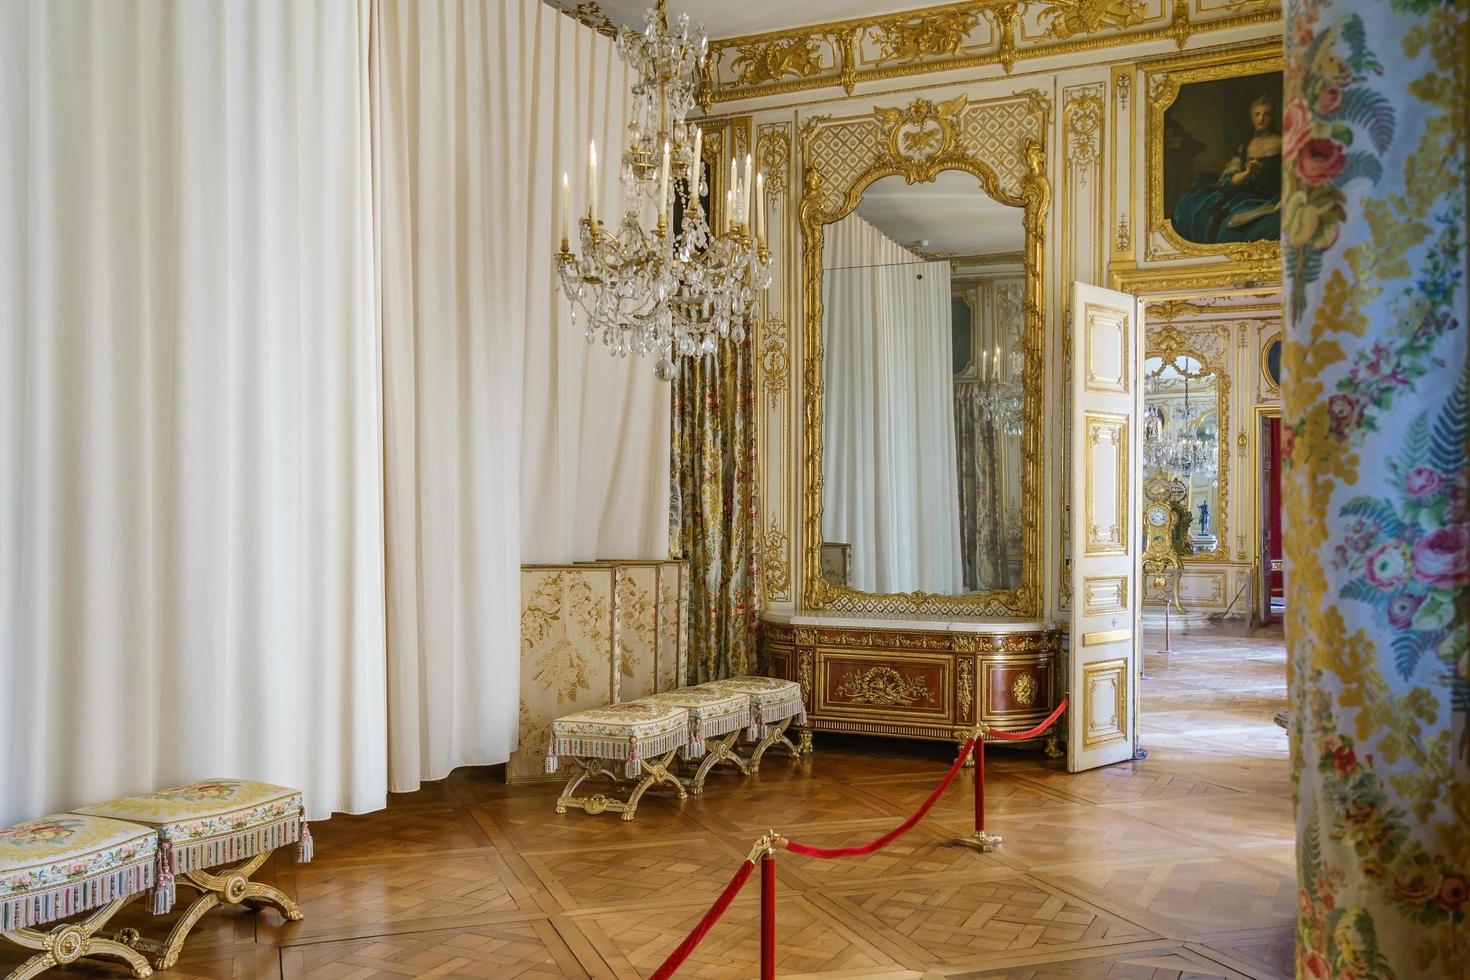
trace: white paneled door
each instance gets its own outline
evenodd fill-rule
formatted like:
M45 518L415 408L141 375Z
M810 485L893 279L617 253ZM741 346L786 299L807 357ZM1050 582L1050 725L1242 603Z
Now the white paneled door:
M1075 282L1072 309L1072 349L1079 359L1073 375L1071 542L1072 607L1070 631L1068 771L1077 772L1132 758L1135 748L1139 643L1139 584L1141 484L1141 304L1131 295Z

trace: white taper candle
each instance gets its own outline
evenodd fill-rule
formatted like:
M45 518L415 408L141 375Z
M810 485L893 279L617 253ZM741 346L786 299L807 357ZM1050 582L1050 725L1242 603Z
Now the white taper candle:
M591 140L589 146L588 197L588 215L595 222L597 217L597 161L595 145L595 140Z
M560 236L564 247L569 241L569 219L570 207L569 184L569 175L564 171L562 179L561 212Z

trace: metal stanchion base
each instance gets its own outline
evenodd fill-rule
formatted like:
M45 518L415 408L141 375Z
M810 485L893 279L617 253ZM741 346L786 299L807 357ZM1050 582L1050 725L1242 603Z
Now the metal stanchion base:
M970 835L953 838L948 843L952 846L963 847L985 853L992 852L998 849L1002 842L1002 836L980 832L976 832Z

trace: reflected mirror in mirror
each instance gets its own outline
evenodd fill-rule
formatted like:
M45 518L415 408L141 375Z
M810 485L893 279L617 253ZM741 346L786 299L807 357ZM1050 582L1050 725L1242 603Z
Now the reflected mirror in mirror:
M867 592L954 595L1013 589L1022 581L1022 351L1024 270L1022 210L992 201L971 174L950 170L933 182L910 185L897 175L870 184L855 212L825 228L822 281L824 366L822 479L822 575L831 583Z
M1220 387L1217 376L1197 358L1188 354L1149 354L1144 361L1146 407L1143 432L1144 480L1158 477L1178 482L1184 490L1183 499L1174 505L1181 517L1176 531L1175 550L1184 555L1213 551L1219 546L1219 447Z

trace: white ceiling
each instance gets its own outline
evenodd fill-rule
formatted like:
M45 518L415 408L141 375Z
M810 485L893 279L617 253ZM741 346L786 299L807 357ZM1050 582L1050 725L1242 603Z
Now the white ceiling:
M711 39L717 39L763 33L793 27L878 15L934 5L939 0L803 0L799 3L781 0L669 0L670 18L687 11L693 24L703 23ZM653 6L652 0L598 0L598 6L615 23L641 27L645 21L646 11Z
M897 242L931 254L986 255L1021 251L1024 245L1022 209L999 204L986 195L973 175L958 171L944 171L935 182L909 185L899 176L884 177L867 188L856 212Z

